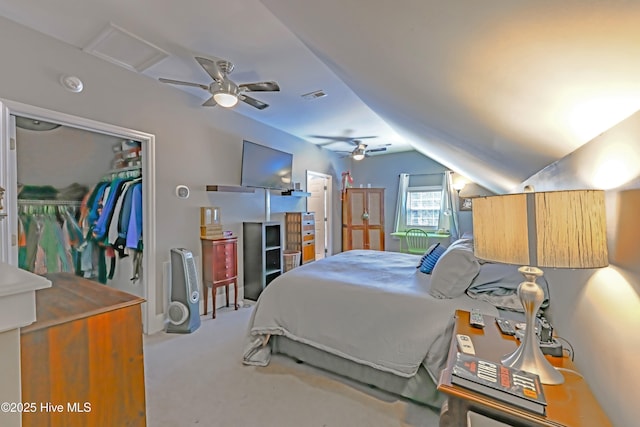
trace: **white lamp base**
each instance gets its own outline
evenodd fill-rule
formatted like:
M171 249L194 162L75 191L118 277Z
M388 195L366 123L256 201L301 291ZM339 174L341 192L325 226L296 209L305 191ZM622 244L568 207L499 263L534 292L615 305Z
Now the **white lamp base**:
M540 307L544 299L544 292L540 286L535 282L536 278L542 276L543 272L539 268L525 266L517 270L525 276L525 281L521 283L518 288L518 295L525 310L526 326L525 334L518 348L512 353L504 356L501 361L506 366L525 371L534 373L538 375L542 383L552 385L564 383L564 378L562 374L550 364L541 351L535 331L535 315Z

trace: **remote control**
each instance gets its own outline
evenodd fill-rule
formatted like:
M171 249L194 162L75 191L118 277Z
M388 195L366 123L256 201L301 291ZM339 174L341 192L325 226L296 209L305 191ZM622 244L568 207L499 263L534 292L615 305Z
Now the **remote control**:
M502 333L503 334L512 336L516 334L515 328L514 327L509 320L500 318L497 318L496 321L497 324Z
M470 325L473 327L480 328L484 328L485 324L484 319L482 315L479 310L475 309L473 309L470 314Z
M473 355L475 355L475 350L471 339L469 336L461 334L457 334L456 337L458 345L459 350L463 353Z

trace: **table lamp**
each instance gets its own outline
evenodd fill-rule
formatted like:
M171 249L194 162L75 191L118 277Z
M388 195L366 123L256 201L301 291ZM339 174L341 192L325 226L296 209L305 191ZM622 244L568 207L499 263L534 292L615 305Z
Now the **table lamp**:
M560 384L564 382L562 374L552 366L542 353L535 331L535 317L544 299L544 292L535 280L544 274L538 267L566 268L600 268L608 265L604 192L600 190L572 190L570 191L532 192L475 198L473 208L474 252L478 258L490 261L523 265L518 271L526 278L519 286L517 292L524 309L526 324L525 334L516 350L502 359L504 365L538 374L543 384Z

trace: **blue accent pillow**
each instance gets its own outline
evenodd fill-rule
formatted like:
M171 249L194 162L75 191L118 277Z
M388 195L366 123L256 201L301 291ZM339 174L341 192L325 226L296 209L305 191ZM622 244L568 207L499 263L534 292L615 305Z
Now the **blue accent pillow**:
M424 254L420 259L417 265L416 264L416 268L420 268L422 265L422 264L426 258L436 247L440 245L440 243L436 243L431 245L427 248L427 249Z
M420 266L420 270L422 273L431 274L437 262L440 257L446 250L446 249L438 243L433 249L424 256Z

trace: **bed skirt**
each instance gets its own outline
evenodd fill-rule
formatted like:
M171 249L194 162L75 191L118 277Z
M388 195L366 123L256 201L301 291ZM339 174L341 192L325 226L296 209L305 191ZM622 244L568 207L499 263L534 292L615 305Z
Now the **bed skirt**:
M416 375L408 378L404 378L391 373L378 370L329 353L299 342L291 340L283 336L271 335L270 342L272 349L272 354L282 354L310 365L345 377L405 398L417 403L439 409L446 398L437 390L436 385L424 366L420 367Z

